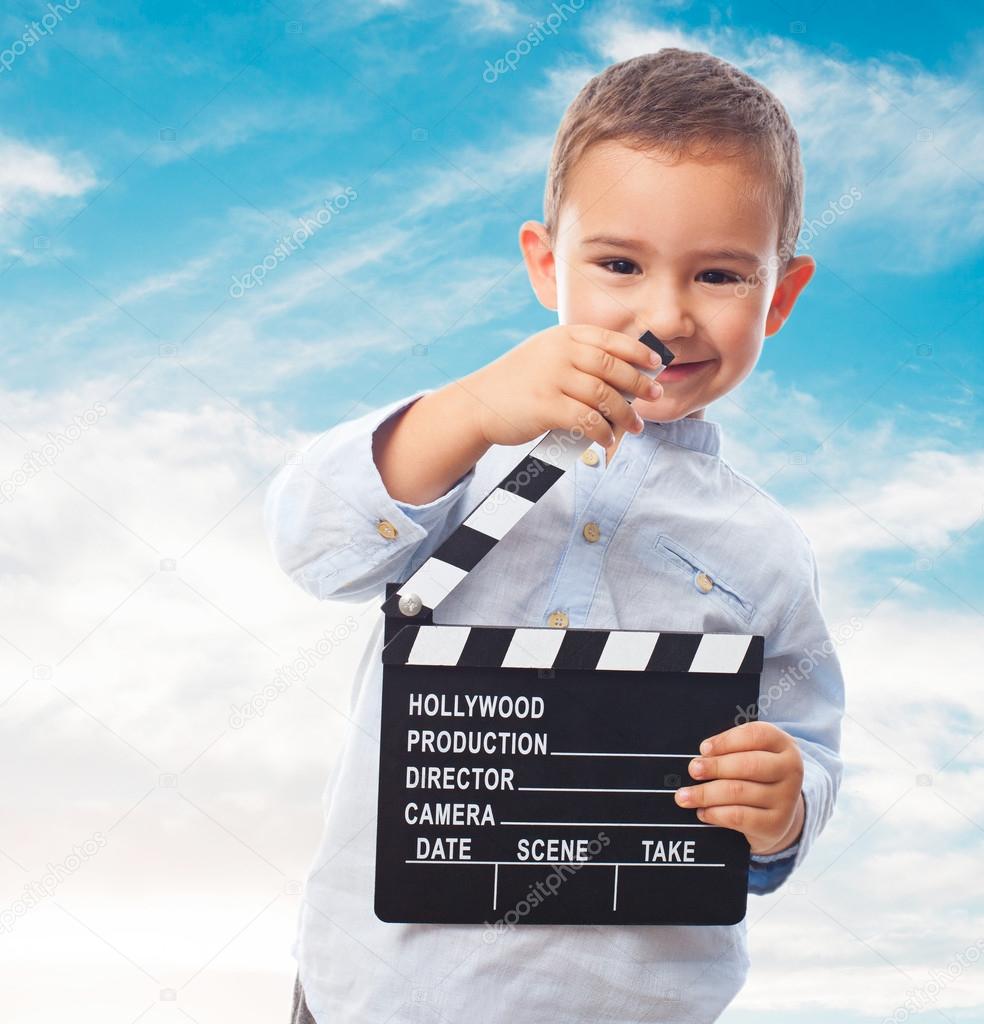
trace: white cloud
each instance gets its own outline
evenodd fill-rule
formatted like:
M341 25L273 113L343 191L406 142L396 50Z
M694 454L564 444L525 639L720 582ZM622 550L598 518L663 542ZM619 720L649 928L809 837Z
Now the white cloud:
M260 429L168 363L156 363L146 392L124 391L102 420L4 504L0 547L0 677L0 741L18 774L5 780L4 802L19 824L0 839L0 910L96 832L106 835L106 846L59 884L52 896L18 920L14 933L1 935L7 966L26 976L51 953L120 984L115 996L74 1006L73 984L44 996L45 1013L94 1024L133 1000L133 1014L210 963L206 973L180 993L181 1005L198 1019L222 1019L231 977L253 994L238 1020L288 999L289 950L299 901L286 884L306 871L321 827L315 809L347 720L348 692L366 606L321 606L283 577L268 549L259 514L268 474L305 440L289 431L279 438ZM92 381L39 402L33 394L3 392L4 421L32 443L106 394L105 382ZM231 727L231 710L252 700L305 648L351 614L357 630L328 661L319 661L239 730ZM6 428L0 435L0 476L22 456L26 445ZM13 1006L39 1005L37 991L11 983ZM182 413L160 408L171 396L192 410ZM178 559L174 569L160 567L166 556ZM153 393L155 410L142 404Z
M549 160L553 135L535 134L497 140L494 150L472 145L463 147L449 155L436 150L433 169L428 172L422 185L411 194L406 203L406 216L416 218L437 213L451 206L473 201L485 204L507 202L509 193L528 180L544 176Z
M526 29L531 19L508 0L456 0L456 6L461 14L467 21L469 28L474 31L502 33Z
M46 151L10 138L2 138L0 142L0 206L16 207L47 199L79 196L96 182L88 168L76 158L71 164Z
M62 155L7 136L0 136L0 217L0 242L20 258L29 255L16 242L30 231L29 219L42 211L48 213L66 200L77 199L96 185L96 177L86 159L78 154Z
M912 558L931 558L933 553L944 549L984 517L981 496L984 491L984 451L961 453L928 449L905 452L899 459L897 474L887 480L856 478L838 488L839 494L828 491L827 496L800 510L797 518L829 558L839 558L901 547L902 542L914 549Z
M130 311L144 300L173 292L180 292L199 281L203 273L214 261L214 256L204 256L192 259L183 265L171 270L153 273L123 288L111 296L109 302L96 300L96 304L92 310L61 325L51 332L49 339L52 346L59 346L73 338L91 331L97 325L117 316L120 309Z
M151 164L166 164L187 159L199 152L212 154L220 153L273 136L286 137L324 131L327 124L336 132L358 129L360 123L346 105L324 96L272 98L268 84L264 83L261 88L251 83L248 77L231 88L229 96L219 95L193 114L188 125L171 126L175 133L174 141L162 140L146 153L145 159Z

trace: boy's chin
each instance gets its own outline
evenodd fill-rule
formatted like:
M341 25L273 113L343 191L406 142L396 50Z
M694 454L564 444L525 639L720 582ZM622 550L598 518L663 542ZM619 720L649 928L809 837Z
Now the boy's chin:
M635 400L632 404L637 413L646 421L669 422L685 418L693 414L701 414L705 403L696 403L692 401L682 402L665 392L660 398L652 401Z

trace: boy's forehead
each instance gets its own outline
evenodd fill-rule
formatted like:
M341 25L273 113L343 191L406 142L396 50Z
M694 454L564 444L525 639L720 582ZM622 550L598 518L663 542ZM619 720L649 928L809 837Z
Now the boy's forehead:
M777 244L778 226L764 178L749 161L737 158L677 159L633 149L616 141L592 145L576 164L568 178L558 223L558 234L569 244L578 245L593 237L633 238L650 244L653 248L726 244L752 250L765 261Z

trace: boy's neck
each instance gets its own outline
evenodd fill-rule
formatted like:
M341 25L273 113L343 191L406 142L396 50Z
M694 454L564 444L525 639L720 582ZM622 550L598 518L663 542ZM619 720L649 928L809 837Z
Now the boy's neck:
M613 444L606 449L606 467L611 463L620 442L626 431L622 428L617 428L613 430L614 438ZM683 418L690 419L705 419L705 409L701 408L689 414Z

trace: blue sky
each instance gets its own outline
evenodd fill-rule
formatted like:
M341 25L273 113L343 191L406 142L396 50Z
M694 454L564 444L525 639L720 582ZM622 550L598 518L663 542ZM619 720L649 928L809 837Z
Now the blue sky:
M984 770L973 742L984 721L978 692L984 478L980 391L984 153L981 20L965 5L875 7L829 3L586 3L493 83L482 75L552 11L552 5L468 0L438 6L405 0L348 5L178 3L102 5L81 1L28 47L14 45L48 7L7 2L0 7L0 422L0 480L10 480L28 450L98 401L108 410L52 467L1 507L2 651L11 664L0 722L15 737L41 720L80 747L95 791L123 768L119 737L165 766L194 761L221 727L228 702L254 690L266 668L238 651L246 634L281 652L320 633L325 615L275 573L258 526L258 501L284 456L345 417L467 373L554 321L533 297L516 246L519 223L541 217L544 176L556 123L582 83L611 62L668 45L711 50L760 78L786 103L803 142L808 222L855 189L862 197L803 241L819 269L786 327L768 342L754 375L706 414L724 425L726 455L792 510L817 546L829 622L863 616L867 629L842 652L853 705L844 743L854 756L837 819L813 854L815 871L835 863L808 924L839 950L783 961L801 918L786 895L763 922L754 983L732 1019L780 1020L823 988L817 963L844 981L838 1019L878 1020L913 986L984 932L984 893L968 883L965 904L938 890L914 905L928 919L959 914L959 927L916 933L895 889L876 897L871 880L932 866L934 829L946 846L951 879L970 868L980 840ZM221 741L188 773L208 771L197 801L251 846L266 839L244 807L291 808L279 857L298 878L317 838L309 821L342 720L322 702L314 715L301 694L283 702L234 758ZM93 829L99 814L87 804L25 842L7 886ZM228 967L241 982L276 961L249 1004L278 1006L291 908L285 905L279 931ZM242 296L229 290L287 235L349 189L357 195ZM984 1002L984 982L969 973L939 1003L951 1020L971 1020ZM906 817L885 810L911 788L917 771L948 785ZM86 922L133 958L140 927L112 915ZM100 903L81 874L63 898L77 916ZM262 903L259 882L229 883L228 906ZM147 688L134 695L120 673L121 650L140 666ZM69 675L56 694L35 667L63 663ZM212 907L216 948L240 919ZM184 649L191 645L212 668L206 694ZM102 810L122 813L142 792L133 790ZM158 559L180 555L173 578L158 572ZM81 735L96 720L118 739ZM792 980L776 994L772 962ZM44 961L25 954L24 979ZM39 923L37 950L53 940ZM319 753L289 761L307 743Z

